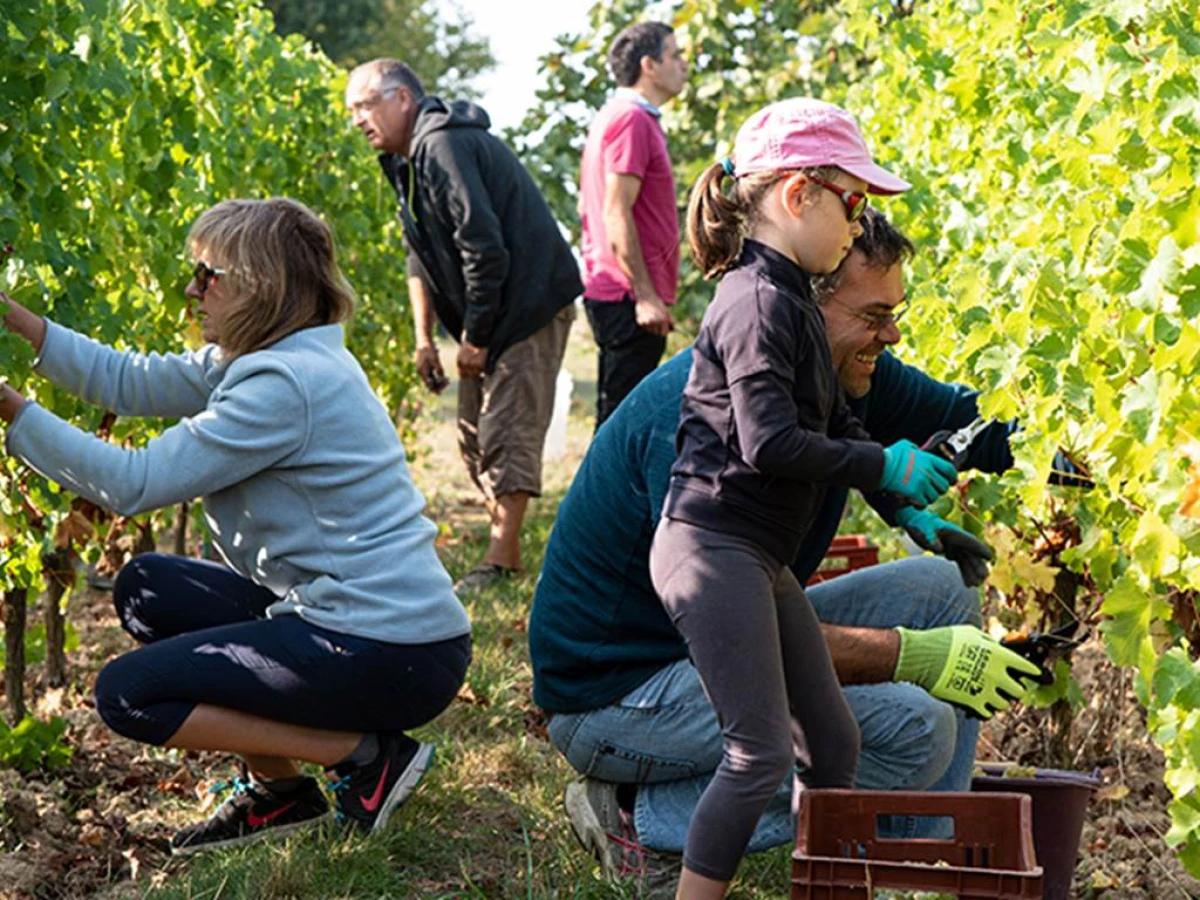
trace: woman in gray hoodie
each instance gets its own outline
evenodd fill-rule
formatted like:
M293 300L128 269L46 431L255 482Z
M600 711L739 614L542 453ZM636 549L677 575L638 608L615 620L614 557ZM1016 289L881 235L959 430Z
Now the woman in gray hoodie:
M212 537L226 565L156 554L135 557L119 574L113 593L120 621L143 646L108 663L96 681L97 710L109 726L125 736L156 745L241 754L250 773L211 818L174 835L174 852L232 845L301 828L328 815L329 805L315 780L302 774L297 761L319 762L331 777L338 815L368 830L380 828L410 793L430 762L432 750L403 733L436 717L458 693L470 658L469 621L434 550L435 525L423 516L424 499L412 483L395 427L345 344L342 324L353 311L353 292L337 267L333 234L309 209L289 199L224 201L201 215L188 236L195 265L186 293L197 303L207 345L196 351L162 355L117 351L45 319L0 294L4 326L35 346L35 371L83 399L125 416L179 417L179 422L135 450L112 444L79 430L6 385L0 388L0 420L7 422L6 451L71 491L125 515L202 497Z

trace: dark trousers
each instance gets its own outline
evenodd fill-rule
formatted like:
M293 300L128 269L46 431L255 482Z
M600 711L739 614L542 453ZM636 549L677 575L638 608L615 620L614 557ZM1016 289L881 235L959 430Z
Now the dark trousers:
M599 351L596 428L602 424L641 380L656 368L665 350L666 338L640 328L636 321L635 304L629 296L620 301L598 301L585 298L584 305Z
M859 728L842 690L814 610L791 570L750 540L664 517L658 523L650 554L651 579L664 607L682 636L722 730L724 755L693 813L684 850L683 866L716 881L730 881L762 814L786 776L801 763L803 785L815 788L853 788L860 745Z
M132 560L119 573L114 589L115 608L125 630L144 645L108 663L96 681L97 710L105 723L120 734L149 744L165 744L199 703L216 705L291 724L356 732L405 731L430 721L450 704L463 680L472 653L469 636L427 644L399 645L336 632L313 625L294 613L265 619L265 609L279 598L219 564L173 556L147 553Z

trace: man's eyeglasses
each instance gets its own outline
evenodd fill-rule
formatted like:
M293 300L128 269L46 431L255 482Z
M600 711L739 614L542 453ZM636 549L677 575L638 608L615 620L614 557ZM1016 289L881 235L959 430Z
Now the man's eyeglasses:
M836 194L843 202L848 221L853 222L861 218L868 208L869 204L868 196L864 193L854 192L833 183L808 174L807 179Z
M196 284L198 292L202 294L205 293L213 279L226 274L226 270L212 267L202 261L196 263L192 273L192 277Z
M396 93L399 87L393 87L375 93L368 97L348 104L348 108L351 114L358 114L364 112L373 108L388 97Z
M831 303L840 307L854 317L868 325L871 331L878 332L898 323L908 311L907 301L903 302L887 313L874 313L856 309L834 298L829 298L826 302Z

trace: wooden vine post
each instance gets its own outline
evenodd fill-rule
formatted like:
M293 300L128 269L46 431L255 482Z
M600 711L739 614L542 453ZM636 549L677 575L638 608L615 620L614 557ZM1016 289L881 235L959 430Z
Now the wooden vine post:
M67 682L66 642L66 612L63 601L75 580L75 556L70 547L63 547L43 556L44 575L47 583L46 604L44 610L44 620L46 632L46 684L50 687L61 687Z
M4 593L4 617L6 650L5 673L5 686L10 722L14 727L26 716L24 685L26 667L24 645L27 611L27 588L17 588Z

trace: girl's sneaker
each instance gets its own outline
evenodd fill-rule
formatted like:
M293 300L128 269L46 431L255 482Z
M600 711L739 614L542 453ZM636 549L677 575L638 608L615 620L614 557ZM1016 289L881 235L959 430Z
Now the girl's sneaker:
M286 793L276 793L242 778L235 778L230 782L213 787L214 792L232 787L231 795L208 820L179 830L171 840L171 852L177 855L250 843L267 837L282 836L316 823L330 814L329 805L315 779L307 777L301 786Z
M329 788L334 792L339 819L351 822L363 831L371 832L384 828L393 812L408 798L431 764L435 746L429 744L421 744L406 735L379 733L379 753L373 762L360 766L344 763L326 771L330 779Z

